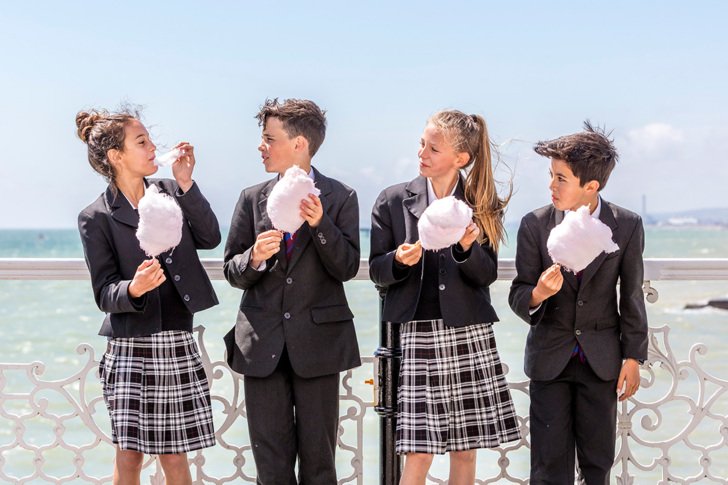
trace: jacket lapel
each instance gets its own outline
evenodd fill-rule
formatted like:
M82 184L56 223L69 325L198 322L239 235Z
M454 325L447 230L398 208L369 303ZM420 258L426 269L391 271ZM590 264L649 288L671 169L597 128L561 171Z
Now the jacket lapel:
M408 218L405 212L405 217L408 235L413 240L405 242L411 243L415 243L419 237L417 227L417 222L424 212L428 205L427 194L427 186L425 177L419 176L407 184L405 188L410 197L403 199L403 207L412 216Z
M583 288L589 282L607 257L607 253L601 252L598 257L587 266L583 271L581 285ZM612 229L612 234L614 234L618 227L616 220L613 213L612 209L606 201L602 199L599 220Z
M112 189L111 185L108 186L105 195L110 211L112 218L124 224L134 228L138 228L139 217L137 211L134 210L122 192L117 189L115 195Z
M304 222L297 232L296 238L292 254L286 271L290 273L301 257L311 240L311 229L307 222ZM324 214L327 213L328 204L326 202L328 194L333 190L330 179L313 167L310 168L314 173L315 186L321 191L319 197L321 201ZM283 245L283 259L285 259L285 242Z
M267 201L272 190L278 180L277 176L268 182L261 190L261 193L258 202L258 209L265 230L274 229L267 212ZM278 265L285 270L288 263L285 253L285 243L282 239L281 246L275 256Z
M550 235L551 231L558 225L563 221L565 213L563 211L553 208L551 217L547 226L547 234ZM579 283L575 274L562 268L562 272L564 279L574 290L578 290L579 286ZM547 247L545 249L547 254L548 252Z

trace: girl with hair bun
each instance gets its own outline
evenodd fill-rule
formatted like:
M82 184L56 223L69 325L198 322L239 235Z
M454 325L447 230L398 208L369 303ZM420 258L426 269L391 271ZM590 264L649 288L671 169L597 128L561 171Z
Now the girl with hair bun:
M191 484L191 477L186 453L215 445L209 386L198 349L192 334L194 313L218 304L217 297L197 255L197 249L212 249L219 244L221 237L217 219L192 176L195 163L194 147L186 142L178 143L181 154L172 166L173 179L148 179L158 171L155 162L155 146L136 112L125 110L113 113L97 110L79 112L76 117L77 135L88 146L88 162L109 184L105 192L79 214L78 224L95 299L99 309L107 314L99 333L109 339L99 367L104 399L110 415L112 440L116 447L113 483L139 483L144 454L158 455L168 484ZM152 184L175 200L183 215L182 239L177 247L154 258L147 258L136 237L139 218L137 207L147 188Z
M504 238L503 215L509 197L499 198L493 174L490 142L485 121L481 116L451 110L438 112L429 119L423 133L418 154L420 175L411 181L386 188L377 198L372 212L370 266L370 277L384 296L382 320L400 324L402 358L399 377L396 452L406 455L401 484L424 484L434 455L450 453L450 484L474 484L477 448L497 448L503 443L520 439L519 425L496 345L492 325L498 318L491 304L489 286L497 279L497 248ZM418 232L418 221L430 203L450 195L466 203L473 209L473 218L458 243L436 251L423 251Z

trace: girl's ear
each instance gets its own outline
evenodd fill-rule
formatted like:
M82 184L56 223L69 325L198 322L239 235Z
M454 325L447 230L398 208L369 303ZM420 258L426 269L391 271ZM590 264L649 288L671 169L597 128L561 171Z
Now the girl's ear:
M465 152L459 152L457 155L456 165L461 169L465 167L469 162L470 161L470 157L469 153Z
M112 166L116 166L120 161L121 157L121 153L119 150L114 148L107 151L107 158L112 165Z

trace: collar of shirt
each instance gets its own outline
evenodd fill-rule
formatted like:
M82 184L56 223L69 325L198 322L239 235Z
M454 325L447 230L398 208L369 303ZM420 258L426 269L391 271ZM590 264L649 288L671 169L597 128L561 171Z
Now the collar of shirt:
M598 197L598 201L596 209L591 214L592 218L599 219L600 214L602 205L601 198L602 197ZM569 210L566 210L565 213L566 214L573 211Z
M433 188L431 180L427 177L427 187L428 205L438 199ZM458 180L452 189L448 196L452 196L456 190L459 182L459 178Z

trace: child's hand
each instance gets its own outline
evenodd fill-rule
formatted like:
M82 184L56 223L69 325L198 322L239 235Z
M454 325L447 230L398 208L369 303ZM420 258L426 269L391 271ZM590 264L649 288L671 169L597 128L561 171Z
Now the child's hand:
M617 382L617 387L616 391L620 402L623 401L633 396L639 388L640 377L639 372L639 361L628 357L623 364Z
M420 240L413 244L405 243L401 244L397 249L394 257L396 261L407 266L412 266L418 263L422 255L422 248Z
M127 290L130 297L137 298L154 289L161 285L166 279L164 272L158 260L153 258L143 261L137 268L134 276Z
M194 147L187 142L180 142L174 147L180 149L181 154L177 160L173 163L172 168L173 175L183 193L187 192L193 184L192 175L196 161L194 154Z
M323 209L319 197L313 194L308 194L308 199L301 199L300 214L308 223L310 227L316 227L320 224L323 214Z
M464 234L460 240L459 243L462 248L466 252L471 248L472 244L476 241L480 231L477 225L472 221L467 227Z
M554 264L545 270L541 275L536 286L532 292L529 304L531 308L537 307L539 305L545 300L557 293L561 288L564 280L560 265L558 264Z
M279 230L269 230L261 233L257 236L256 241L253 247L251 258L252 267L257 269L262 263L267 260L279 251L281 242L283 235Z

